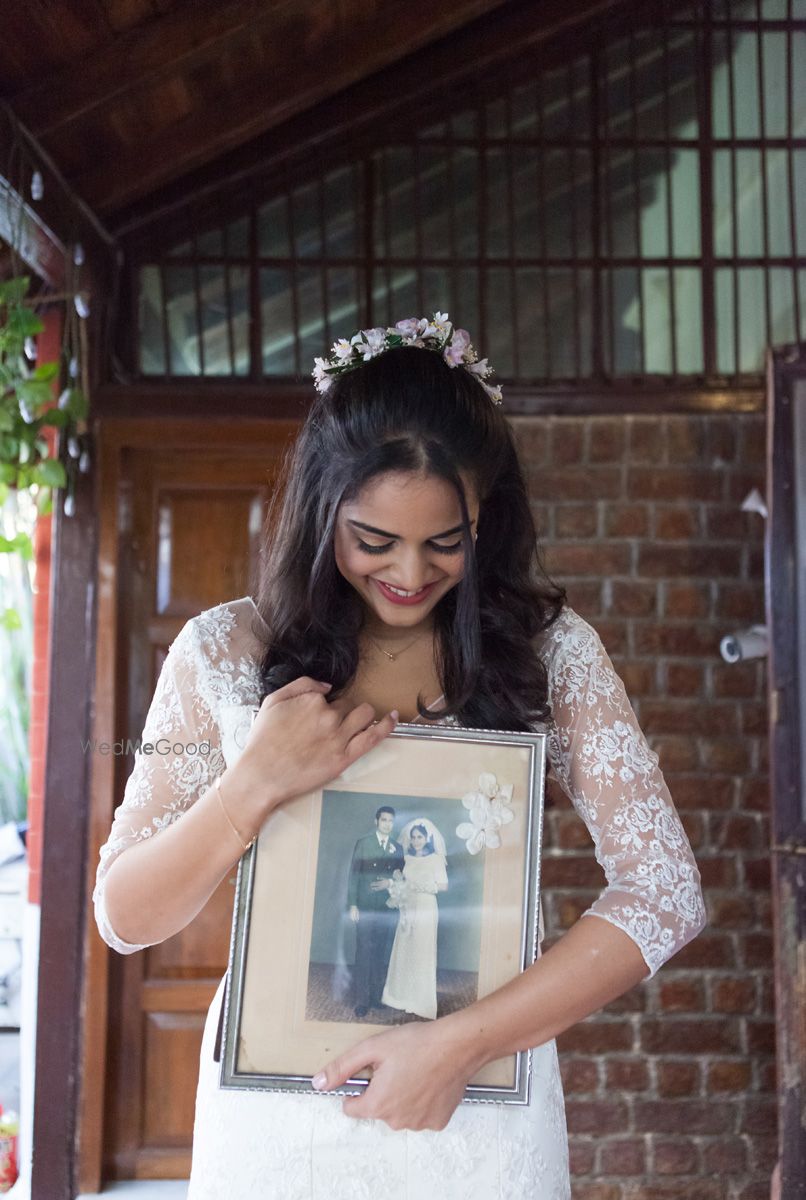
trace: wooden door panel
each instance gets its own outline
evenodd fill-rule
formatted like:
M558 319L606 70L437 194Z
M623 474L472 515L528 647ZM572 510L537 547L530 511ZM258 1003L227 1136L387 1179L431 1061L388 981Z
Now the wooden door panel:
M217 432L216 438L195 437L193 444L171 444L156 421L150 444L121 449L118 494L105 500L117 504L120 517L118 576L118 671L116 685L116 724L127 736L138 737L168 648L186 620L221 602L255 592L264 515L293 426L265 421ZM188 1176L200 1043L207 1010L227 963L236 870L231 871L187 929L164 942L132 956L113 957L110 970L110 1028L107 1059L107 1117L104 1139L105 1174L111 1178L179 1178ZM117 764L116 803L120 800L132 763L121 759Z

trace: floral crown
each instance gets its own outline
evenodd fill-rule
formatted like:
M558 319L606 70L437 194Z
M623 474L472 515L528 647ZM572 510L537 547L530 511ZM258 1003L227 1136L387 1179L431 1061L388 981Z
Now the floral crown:
M394 327L365 329L357 332L349 339L339 339L334 344L329 358L316 357L312 373L317 390L324 394L337 376L360 367L364 363L390 349L402 346L415 346L439 352L450 367L464 366L476 376L494 404L502 404L501 387L484 382L493 371L486 358L480 360L466 330L454 328L446 313L435 312L430 320L426 318L409 318L397 322Z

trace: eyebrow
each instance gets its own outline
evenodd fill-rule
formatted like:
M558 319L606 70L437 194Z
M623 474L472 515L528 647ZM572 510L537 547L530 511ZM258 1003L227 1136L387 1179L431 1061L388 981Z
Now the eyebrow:
M367 532L380 536L392 539L399 539L399 535L385 531L361 522L354 520L348 518L348 523ZM447 537L463 531L464 527L461 524L453 528L434 535L429 540L435 540ZM475 519L469 522L471 528L475 523Z

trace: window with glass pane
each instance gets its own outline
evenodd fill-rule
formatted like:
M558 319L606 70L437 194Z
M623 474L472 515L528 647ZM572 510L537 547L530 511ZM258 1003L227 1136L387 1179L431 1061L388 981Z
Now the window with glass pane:
M537 387L591 380L603 386L625 379L699 381L717 386L761 376L766 345L806 338L806 88L806 13L800 3L712 2L669 7L665 23L636 3L633 21L577 38L572 53L546 50L539 63L514 61L495 82L466 88L466 104L419 127L384 126L375 147L356 160L319 168L282 190L253 187L249 204L208 224L194 220L139 271L140 369L144 375L307 377L314 357L357 328L441 309L469 329L502 378Z

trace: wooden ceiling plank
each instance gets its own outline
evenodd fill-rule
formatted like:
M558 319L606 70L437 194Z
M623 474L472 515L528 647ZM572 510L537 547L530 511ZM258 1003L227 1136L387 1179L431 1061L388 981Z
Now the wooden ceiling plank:
M183 67L189 68L196 58L216 52L222 41L277 19L277 9L299 10L299 5L290 0L194 0L192 7L185 5L168 11L117 36L101 54L90 54L67 65L42 81L8 97L20 118L37 137L44 137L78 120L87 113L106 106L122 93L132 88L147 89L159 77Z
M411 106L417 94L433 90L435 79L446 89L460 79L474 77L512 54L513 45L524 51L614 6L614 0L543 0L540 24L534 20L534 4L504 5L479 22L461 28L398 65L394 73L387 62L396 39L390 35L388 48L377 34L369 31L363 40L353 35L348 52L338 53L331 43L320 56L297 54L287 40L283 44L285 60L258 81L248 79L212 110L192 113L164 131L149 134L143 147L135 146L115 162L101 162L75 179L75 186L99 211L108 212L125 207L181 176L304 113L358 83L362 84L360 100L349 105L348 118L340 123L350 134L356 120L365 123L386 111L399 95ZM417 26L418 9L429 7L424 3L399 6L401 23ZM340 94L329 113L323 136L332 138L344 97Z

